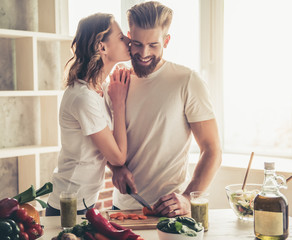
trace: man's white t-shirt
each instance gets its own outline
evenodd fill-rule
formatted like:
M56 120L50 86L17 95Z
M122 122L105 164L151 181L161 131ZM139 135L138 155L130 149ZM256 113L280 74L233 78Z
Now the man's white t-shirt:
M79 79L79 82L75 82L74 86L67 88L63 96L60 108L59 121L61 132L61 140L62 148L59 156L58 167L54 172L52 181L53 185L53 192L49 195L48 203L55 208L60 209L59 198L61 191L66 191L77 192L77 209L80 210L85 208L82 202L83 197L88 207L97 201L99 190L103 188L104 174L106 162L103 156L92 141L90 135L98 132L102 130L107 126L111 128L111 121L110 112L105 103L104 98L94 91L89 89L85 81Z
M189 147L191 142L191 129L189 123L209 120L215 118L208 91L205 84L198 76L195 72L183 66L169 62L165 62L162 67L150 75L146 78L138 78L132 75L126 105L126 121L127 129L128 149L126 165L133 175L138 192L148 203L152 205L162 196L172 192L181 193L184 191L188 183L187 172ZM142 206L129 195L120 193L118 189L114 189L113 200L113 204L120 209L138 209Z

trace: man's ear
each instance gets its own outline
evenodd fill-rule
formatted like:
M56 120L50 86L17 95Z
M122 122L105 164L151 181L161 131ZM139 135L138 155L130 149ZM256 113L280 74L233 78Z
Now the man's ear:
M100 53L105 54L107 54L107 48L105 43L104 42L100 42L99 45L98 49Z
M170 40L170 36L171 35L167 34L164 40L163 47L166 48Z
M131 38L130 31L127 32L127 36L130 40Z

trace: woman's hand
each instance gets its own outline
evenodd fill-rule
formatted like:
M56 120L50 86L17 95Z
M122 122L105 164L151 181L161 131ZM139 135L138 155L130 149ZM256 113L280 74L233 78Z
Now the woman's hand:
M125 119L125 103L129 86L130 78L130 70L116 68L113 73L110 77L110 83L108 87L108 94L111 99L112 104L113 116L113 131L111 134L109 127L107 127L103 130L97 133L92 135L92 139L94 143L105 157L110 164L114 166L121 166L125 163L127 154L127 137Z
M110 75L110 83L108 89L108 95L110 96L113 106L113 108L118 107L124 104L125 104L126 99L128 91L130 80L130 70L125 68L120 69L116 68L113 73L113 74Z

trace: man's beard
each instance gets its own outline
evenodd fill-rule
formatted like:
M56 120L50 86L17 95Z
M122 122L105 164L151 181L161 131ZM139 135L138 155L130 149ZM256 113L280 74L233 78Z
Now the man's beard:
M153 55L151 58L151 63L147 66L140 65L138 62L139 62L139 58L140 56L137 52L135 55L131 55L131 62L134 69L134 71L138 77L146 77L153 72L157 65L160 61L161 60L161 56L157 57Z

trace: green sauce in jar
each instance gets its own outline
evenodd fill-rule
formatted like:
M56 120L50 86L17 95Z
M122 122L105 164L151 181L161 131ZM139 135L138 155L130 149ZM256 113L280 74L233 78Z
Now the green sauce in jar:
M61 221L61 225L63 228L67 228L72 227L76 225L77 206L77 199L75 198L60 198L60 205Z
M197 222L201 222L204 228L204 231L207 231L208 229L208 200L206 199L197 199L199 200L191 201L191 212L192 218L194 218Z

